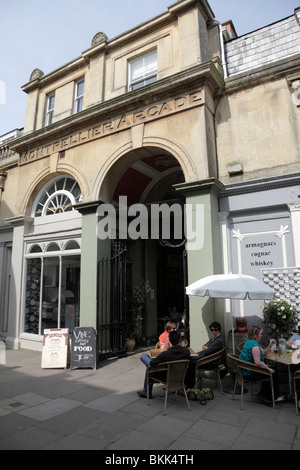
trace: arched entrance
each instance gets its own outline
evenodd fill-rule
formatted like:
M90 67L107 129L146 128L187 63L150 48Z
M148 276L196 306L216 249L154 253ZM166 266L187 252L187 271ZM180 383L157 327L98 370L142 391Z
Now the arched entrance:
M117 226L115 237L108 248L108 240L100 242L99 253L106 254L98 259L98 332L100 355L117 355L123 352L125 344L124 338L134 334L139 342L154 340L163 330L165 321L171 316L172 307L176 306L181 315L186 307L184 290L186 270L186 260L184 230L184 200L179 197L173 186L186 181L179 161L169 152L156 147L145 147L123 155L109 170L103 182L101 193L106 196L106 203L113 205L117 215ZM151 293L142 309L141 320L137 329L134 322L132 308L132 298L135 287L140 285L141 281L150 281ZM124 221L124 210L126 214L126 229L124 234L124 223L120 229L122 216Z

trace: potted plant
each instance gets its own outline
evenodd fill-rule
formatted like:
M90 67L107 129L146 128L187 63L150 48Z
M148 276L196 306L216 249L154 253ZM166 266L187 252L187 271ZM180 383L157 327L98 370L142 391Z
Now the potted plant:
M290 330L297 323L298 319L298 313L296 310L296 308L285 300L273 300L266 302L263 308L263 322L266 326L272 330L272 335L277 339L282 335Z
M142 324L144 308L145 304L151 293L151 289L150 282L142 280L140 283L133 288L133 293L131 305L131 309L132 317L131 316L132 331L130 336L127 340L127 349L133 349L139 334Z

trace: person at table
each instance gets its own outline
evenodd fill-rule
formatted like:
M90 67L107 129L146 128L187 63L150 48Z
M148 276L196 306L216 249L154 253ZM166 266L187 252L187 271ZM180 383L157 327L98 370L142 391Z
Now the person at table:
M169 335L171 331L175 331L176 329L176 323L173 321L168 321L165 326L165 330L159 337L160 348L162 352L163 351L168 350L172 345L169 339Z
M297 347L300 347L300 325L298 325L298 334L296 333L294 333L288 341L288 344L290 348L294 345Z
M221 327L220 323L216 322L212 322L209 326L211 333L211 337L209 341L202 346L202 351L198 352L197 354L192 356L190 362L188 370L186 376L186 384L189 389L194 387L195 383L195 371L196 365L199 359L209 356L219 351L224 348L224 344L223 339L221 335ZM212 362L211 364L206 364L202 367L206 370L214 369L216 365Z
M248 337L244 345L240 354L239 359L252 364L255 364L269 371L273 374L274 396L276 400L279 396L279 388L277 375L276 371L268 366L264 361L264 357L269 353L276 342L275 340L271 340L267 348L262 349L259 344L261 340L263 331L259 326L250 326L248 330ZM258 396L264 403L271 404L272 402L272 393L270 383L269 381L263 381L261 389ZM249 378L252 381L258 381L266 378L266 375L261 373L243 369L242 372L245 378Z
M176 323L176 327L178 330L180 322L181 318L181 314L177 311L177 307L175 305L171 308L170 313L170 320Z
M169 334L169 338L172 345L169 349L160 353L157 357L153 358L145 353L141 354L140 359L148 369L149 367L156 366L166 362L179 360L190 359L190 351L184 344L182 336L180 332L172 329ZM144 382L144 388L137 391L138 395L143 398L147 398L147 370L146 370ZM149 385L149 398L152 398L152 391L153 385ZM162 374L159 371L158 374Z

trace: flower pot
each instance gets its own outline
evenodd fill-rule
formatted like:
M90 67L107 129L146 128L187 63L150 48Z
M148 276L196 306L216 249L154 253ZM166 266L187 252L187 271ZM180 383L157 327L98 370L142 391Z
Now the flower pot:
M136 340L133 338L127 338L126 341L126 349L130 351L133 351L135 347L136 343Z

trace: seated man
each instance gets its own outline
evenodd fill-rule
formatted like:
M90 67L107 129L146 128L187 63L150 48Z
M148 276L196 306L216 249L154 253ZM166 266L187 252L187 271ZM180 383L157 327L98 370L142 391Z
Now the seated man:
M141 354L140 358L147 368L151 365L151 367L158 365L165 362L181 360L190 359L190 352L188 348L183 344L183 340L180 332L176 330L172 330L169 335L169 338L172 345L169 349L160 353L157 357L153 358L146 354L145 353ZM147 371L146 371L144 383L144 389L137 391L138 395L143 398L147 398ZM150 385L149 390L149 398L152 398L152 385Z
M218 322L214 322L209 325L209 327L212 335L210 340L202 347L202 351L192 356L188 370L186 376L186 384L188 388L193 388L195 384L195 374L196 364L198 360L202 358L213 354L219 351L224 348L224 344L223 340L221 336L221 326ZM215 366L213 362L210 364L206 364L203 366L205 370L214 369Z

